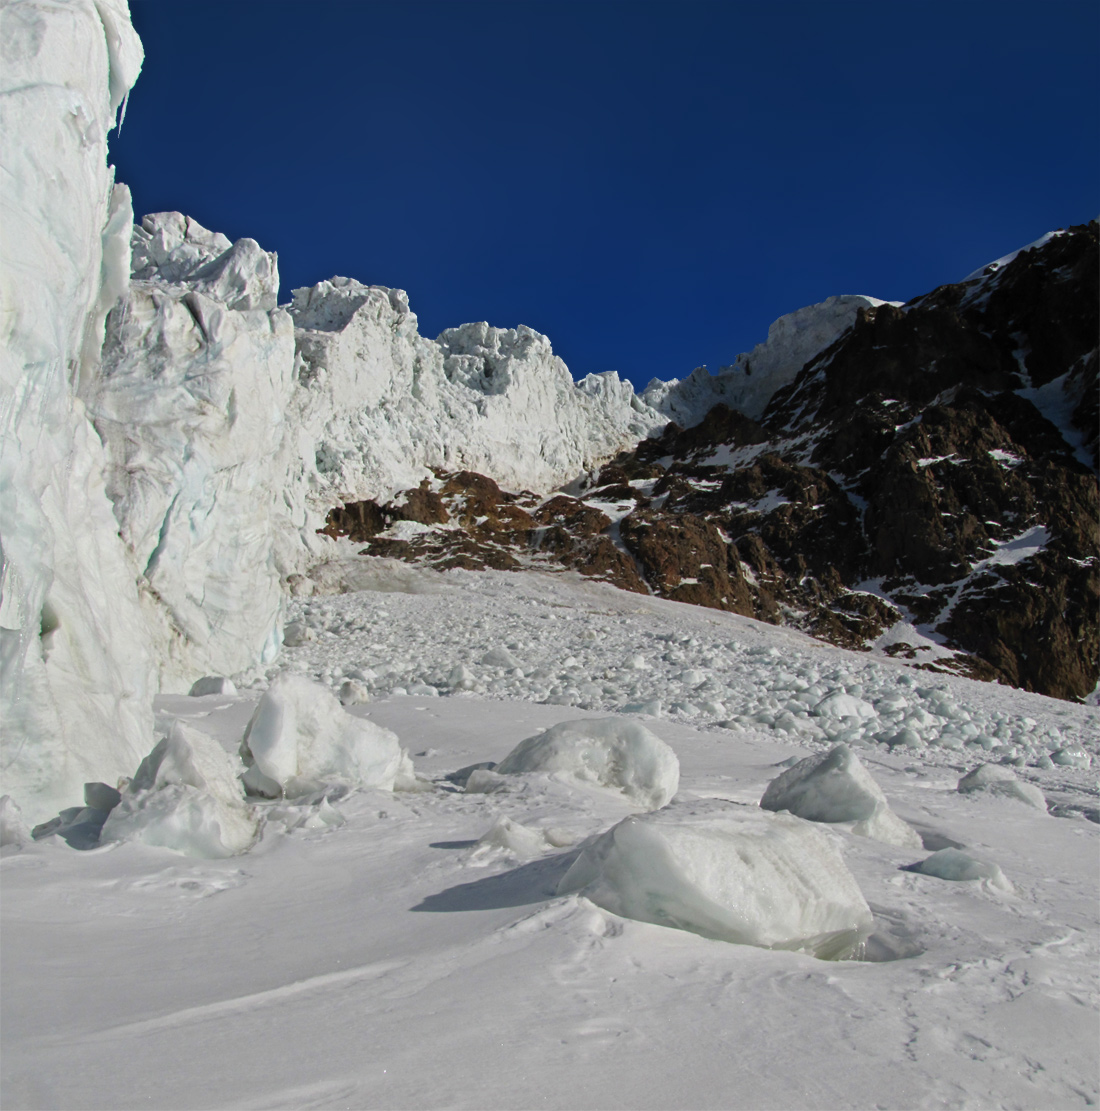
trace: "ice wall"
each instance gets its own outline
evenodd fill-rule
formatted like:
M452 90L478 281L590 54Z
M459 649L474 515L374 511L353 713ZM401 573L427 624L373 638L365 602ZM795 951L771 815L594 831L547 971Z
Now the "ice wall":
M147 748L152 725L149 645L135 583L103 485L104 451L79 398L97 373L97 353L105 315L128 279L129 197L108 166L106 138L122 100L138 75L144 57L124 0L73 0L69 4L20 0L0 10L0 156L4 184L0 192L0 709L0 765L3 791L14 794L32 820L80 800L83 781L127 774Z
M282 584L275 554L283 534L291 531L285 508L287 426L284 419L293 393L294 338L290 315L277 307L278 261L252 240L230 241L175 212L148 216L132 232L134 279L108 318L100 372L87 402L109 455L107 486L122 538L141 577L160 681L166 689L186 690L200 674L231 674L275 655L281 640Z
M586 469L666 424L665 416L639 401L630 385L613 373L593 375L576 384L546 337L529 328L501 329L477 322L446 330L435 341L421 336L405 292L338 278L295 291L290 310L296 326L300 387L295 403L301 448L297 478L318 506L366 497L381 498L418 483L432 465L450 470L468 469L486 473L506 487L545 491L574 479Z

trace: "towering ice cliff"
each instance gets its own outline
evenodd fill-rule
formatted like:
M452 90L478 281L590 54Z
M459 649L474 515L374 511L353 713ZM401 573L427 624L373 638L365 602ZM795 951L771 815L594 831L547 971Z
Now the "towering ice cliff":
M185 690L200 673L229 674L274 655L279 647L282 588L274 550L287 527L284 500L286 416L293 392L294 338L290 315L276 307L278 280L276 259L247 238L235 243L175 213L148 217L132 232L134 281L108 318L100 373L87 403L108 453L107 487L122 538L145 587L146 611L162 686Z
M126 286L129 266L129 196L106 163L106 137L120 105L140 70L143 54L123 0L74 0L66 4L26 1L6 4L0 13L0 127L3 186L0 190L0 460L0 763L4 785L34 816L80 800L82 782L129 773L150 745L152 682L148 640L135 582L103 485L104 452L81 401L96 378L99 342L109 305Z

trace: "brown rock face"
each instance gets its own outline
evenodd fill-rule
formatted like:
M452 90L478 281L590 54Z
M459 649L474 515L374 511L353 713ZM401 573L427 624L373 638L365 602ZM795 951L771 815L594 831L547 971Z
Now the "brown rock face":
M854 325L776 394L759 423L719 404L694 428L668 427L602 467L595 485L578 497L505 492L491 479L475 473L440 474L385 506L361 501L332 510L323 532L367 543L366 551L441 567L571 569L626 589L789 624L846 647L866 648L902 621L920 630L911 643L896 633L882 650L905 659L1070 699L1083 697L1097 685L1100 646L1100 496L1097 484L1099 250L1095 223L1068 230L969 281L941 287L901 308L885 305L861 311ZM385 535L400 520L428 526L409 540Z

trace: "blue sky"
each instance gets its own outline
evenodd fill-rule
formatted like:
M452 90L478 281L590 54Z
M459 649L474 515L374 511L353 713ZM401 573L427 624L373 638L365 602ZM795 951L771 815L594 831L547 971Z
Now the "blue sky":
M342 0L130 0L147 59L110 155L141 213L176 208L233 238L249 235L279 254L283 293L337 274L407 290L425 335L474 319L544 331L575 375L614 369L639 384L725 364L761 340L776 316L840 292L904 300L954 279L1056 227L1095 217L1100 176L1100 6L1092 0L877 2L561 0Z

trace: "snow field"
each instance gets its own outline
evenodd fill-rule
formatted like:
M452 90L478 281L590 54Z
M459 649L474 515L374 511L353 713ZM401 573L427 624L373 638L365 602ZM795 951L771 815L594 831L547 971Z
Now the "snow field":
M772 780L834 747L823 738L759 723L729 727L674 711L658 717L507 697L537 669L596 675L622 699L674 702L684 685L715 682L732 714L762 702L779 682L814 681L865 703L891 713L890 693L928 712L948 701L988 727L1027 718L1019 733L1091 751L1097 711L872 660L739 618L615 592L564 576L449 574L402 579L419 593L348 594L325 599L325 621L310 618L314 639L284 654L295 680L234 675L238 693L161 697L156 721L163 734L211 739L238 773L237 749L267 690L294 687L331 722L347 718L394 734L415 760L420 791L341 787L273 801L239 799L266 817L248 853L220 859L182 856L134 839L77 854L56 838L2 849L4 1098L25 1107L516 1107L743 1108L1078 1107L1100 1098L1095 1053L1098 954L1096 857L1100 827L1081 816L1097 800L1091 770L1067 765L1013 767L1019 782L1041 783L1051 814L991 791L959 792L959 779L991 755L985 748L849 746L899 817L921 835L924 852L854 834L851 823L811 823L758 807ZM675 802L645 815L628 795L556 773L495 770L523 741L607 719L644 728L675 752L681 773ZM153 778L218 782L183 745ZM340 708L334 695L354 669L372 700ZM586 856L601 866L570 894L563 880ZM822 961L810 955L843 956L853 928L864 938L863 959ZM427 682L455 671L480 692ZM479 662L504 647L517 667ZM728 944L716 925L758 945ZM436 694L397 695L421 682ZM135 1054L158 1068L134 1069Z

